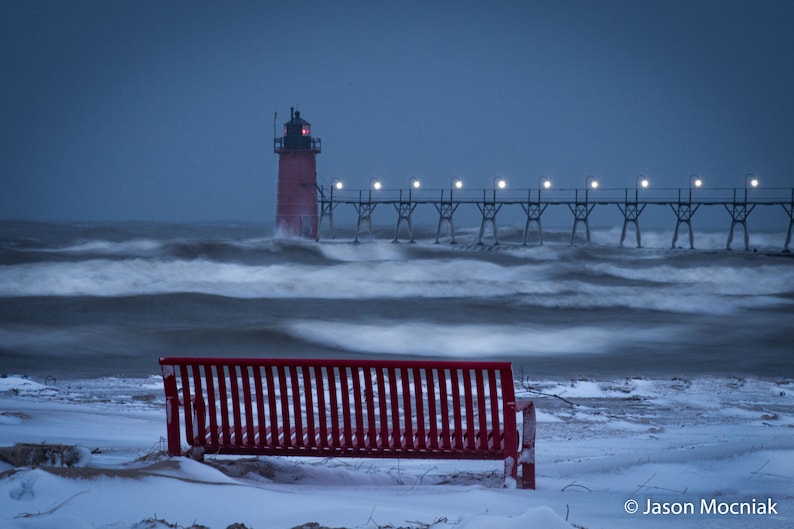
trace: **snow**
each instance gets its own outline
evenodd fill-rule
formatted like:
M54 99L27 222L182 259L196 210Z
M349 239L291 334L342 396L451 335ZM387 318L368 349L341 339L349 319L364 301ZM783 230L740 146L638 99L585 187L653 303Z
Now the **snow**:
M79 446L91 455L75 467L15 466L0 462L0 528L131 529L202 526L224 529L235 522L257 529L289 529L313 521L325 527L471 529L583 528L596 529L690 527L791 528L794 520L794 381L751 378L525 380L517 386L518 397L535 399L537 410L537 491L503 488L502 462L476 461L208 457L206 463L164 456L165 410L160 377L130 379L114 378L56 381L9 376L0 379L0 448L20 443L54 443ZM776 514L641 514L649 502L690 502L699 510L701 502L774 502ZM637 500L639 513L626 513L628 501Z

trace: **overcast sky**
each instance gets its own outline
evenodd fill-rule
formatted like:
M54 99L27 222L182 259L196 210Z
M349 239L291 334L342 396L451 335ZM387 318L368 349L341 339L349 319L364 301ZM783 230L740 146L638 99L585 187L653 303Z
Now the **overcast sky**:
M633 187L638 173L650 176L654 186L687 187L690 173L700 173L710 187L743 187L745 173L756 173L767 187L794 187L794 2L789 0L453 1L350 2L346 1L240 2L116 0L3 0L0 4L0 173L0 218L43 220L232 220L273 222L277 159L272 150L274 112L280 128L295 105L323 141L317 169L321 183L338 176L350 187L366 187L371 177L381 178L387 187L405 187L409 176L420 176L425 187L448 187L451 176L461 176L469 187L491 187L495 175L505 176L513 187L536 187L540 175L550 175L559 187L581 187L587 174L597 175L605 187Z

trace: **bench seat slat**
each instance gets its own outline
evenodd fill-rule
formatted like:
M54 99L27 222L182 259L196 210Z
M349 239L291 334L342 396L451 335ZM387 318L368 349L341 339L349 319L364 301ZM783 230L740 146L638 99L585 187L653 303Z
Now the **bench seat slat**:
M229 372L229 390L231 395L232 405L232 425L233 429L231 433L235 439L242 439L242 424L240 400L239 385L239 381L242 377L238 375L237 371L238 367L242 370L244 366L230 366L228 370Z
M429 427L428 437L430 442L429 449L438 449L439 444L438 431L438 424L439 420L436 407L435 386L434 374L435 370L431 369L426 369L427 396L428 408L427 412Z
M374 375L372 370L367 367L364 371L364 378L365 384L363 397L366 405L366 411L367 423L366 427L368 432L377 432L378 429L376 425L375 396L374 385L373 381Z
M351 410L350 403L350 397L349 378L347 375L347 370L343 369L339 377L342 401L340 410L343 417L343 425L342 434L344 438L345 446L352 446L352 432L353 428L351 422L351 413L344 411L347 410Z
M205 428L209 428L209 431L212 432L212 443L219 443L218 434L219 431L217 421L218 414L216 408L216 399L214 382L215 378L211 372L212 368L210 365L205 365L203 371L206 390L206 400L203 401L205 413L209 420L209 424L205 424ZM196 393L197 397L201 397L199 393Z
M302 366L302 374L304 387L303 392L305 399L305 407L307 411L306 415L307 419L306 424L306 436L309 446L316 446L315 419L314 410L312 382L313 378L310 373L310 366Z
M392 367L388 369L388 385L389 389L388 400L391 405L391 423L392 425L389 431L401 431L400 420L400 403L396 372L395 368ZM401 447L398 443L397 448Z
M460 433L463 429L461 407L461 402L460 385L457 370L451 371L452 393L454 424L454 432L457 432L453 437L452 445L456 447L461 447L464 442Z
M265 401L263 389L261 368L253 367L252 372L254 378L255 392L255 398L257 410L257 425L258 429L256 435L260 438L266 438L267 425L265 411Z
M361 389L361 385L360 374L358 370L353 370L351 377L353 383L352 394L357 397L353 399L354 405L355 421L355 425L352 436L354 440L350 442L355 446L364 446L364 419L363 402L365 399Z
M318 438L321 440L319 446L323 447L327 445L327 439L329 434L328 429L328 416L326 411L326 407L324 383L323 368L315 366L315 378L317 389L317 401L318 411L319 431Z
M499 407L500 401L496 381L496 372L491 370L488 373L490 396L490 405L492 416L491 421L494 431L491 442L492 444L496 443L494 449L502 449L500 426L499 422Z
M474 419L474 410L473 412L474 405L473 400L474 396L472 390L471 371L467 369L462 371L464 376L463 389L465 402L466 424L466 429L469 431L474 431L475 426ZM471 450L475 449L475 442L473 436L466 439L467 442L466 447Z
M331 431L332 438L339 438L340 433L339 416L338 410L339 410L336 385L336 377L333 369L329 368L326 372L328 378L328 382L330 401Z
M477 396L477 405L479 420L478 429L479 427L480 437L476 438L475 440L478 447L487 446L488 442L487 437L487 421L488 417L486 404L484 384L483 373L480 369L475 372Z
M378 395L382 397L379 398L378 417L378 423L381 437L387 437L389 432L387 400L383 397L386 395L385 386L384 369L376 369L376 378Z

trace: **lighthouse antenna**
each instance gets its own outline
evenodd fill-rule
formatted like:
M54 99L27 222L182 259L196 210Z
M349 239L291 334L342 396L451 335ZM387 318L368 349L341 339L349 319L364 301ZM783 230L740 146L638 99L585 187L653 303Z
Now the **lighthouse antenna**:
M273 126L273 130L274 144L277 136L276 129L277 115L277 111L274 112Z

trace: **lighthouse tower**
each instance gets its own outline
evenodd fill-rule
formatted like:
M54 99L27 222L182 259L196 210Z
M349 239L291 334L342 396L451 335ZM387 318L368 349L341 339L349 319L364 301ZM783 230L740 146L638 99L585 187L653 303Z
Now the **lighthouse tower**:
M311 125L301 117L300 112L291 107L291 119L284 124L284 137L274 138L274 152L279 155L276 225L277 233L287 236L298 236L316 238L318 225L318 209L316 187L316 155L321 152L321 142L319 138L311 138Z

